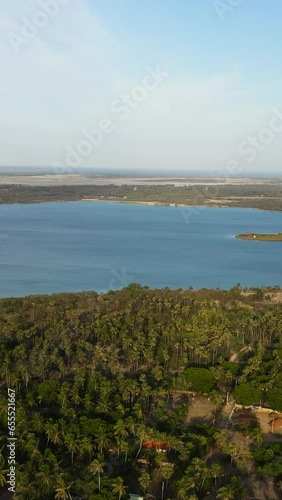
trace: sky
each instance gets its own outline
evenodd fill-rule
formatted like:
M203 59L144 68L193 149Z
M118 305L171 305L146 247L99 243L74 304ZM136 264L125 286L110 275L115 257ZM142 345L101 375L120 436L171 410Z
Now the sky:
M242 175L254 172L280 172L282 156L282 80L281 57L282 35L281 26L282 0L150 0L12 0L0 0L0 58L1 62L0 95L1 106L0 125L0 166L50 166L57 172L66 167L69 172L80 167L91 167L101 169L134 169L178 171L208 171L214 175Z

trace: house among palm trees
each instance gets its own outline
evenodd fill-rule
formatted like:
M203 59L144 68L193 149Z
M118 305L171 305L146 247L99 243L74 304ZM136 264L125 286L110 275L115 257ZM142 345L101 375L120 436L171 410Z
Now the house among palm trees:
M274 428L277 429L281 430L282 428L282 418L280 417L276 418L273 418L268 424L268 426L270 426L272 430L272 433Z
M158 452L162 452L160 451L166 452L169 448L168 444L167 444L163 442L152 441L148 441L143 443L143 447L147 449L154 449Z
M130 500L144 500L144 497L138 496L140 495L130 494Z

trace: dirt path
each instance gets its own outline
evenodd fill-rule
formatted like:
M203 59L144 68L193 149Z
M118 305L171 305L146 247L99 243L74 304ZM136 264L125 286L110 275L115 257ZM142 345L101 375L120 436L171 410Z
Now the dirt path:
M253 349L249 346L245 346L247 347L242 348L239 352L234 354L230 357L229 361L235 363L239 361L238 357L240 353L247 352L253 351L251 350Z

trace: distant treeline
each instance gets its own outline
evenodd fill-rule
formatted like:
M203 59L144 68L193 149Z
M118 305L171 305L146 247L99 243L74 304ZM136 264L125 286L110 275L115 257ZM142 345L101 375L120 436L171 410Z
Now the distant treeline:
M83 185L43 186L11 185L0 185L0 204L21 203L31 203L63 201L76 201L89 198L128 202L155 202L163 204L208 205L219 205L235 207L246 207L282 211L282 184L273 184L267 183L261 185L257 184L251 185L224 185L216 186L211 184L182 187L176 187L172 184L164 185L119 186L113 185Z

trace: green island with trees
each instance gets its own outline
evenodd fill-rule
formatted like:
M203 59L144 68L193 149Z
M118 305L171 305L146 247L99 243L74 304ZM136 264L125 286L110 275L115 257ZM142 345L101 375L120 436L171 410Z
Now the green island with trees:
M267 234L255 233L246 233L242 234L239 234L235 236L235 238L240 239L248 240L261 241L272 241L276 242L278 241L282 242L282 233Z
M166 185L127 185L103 184L95 185L91 184L79 185L48 185L0 184L0 204L31 203L74 201L112 201L126 203L132 202L139 203L148 203L161 205L208 206L216 207L249 208L277 211L282 211L281 179L263 184L215 185L207 183L189 186L189 180L186 186L174 186L173 179Z
M263 431L254 411L251 418L231 419L235 402L244 406L258 405L270 408L277 416L282 410L282 309L280 289L243 289L238 285L229 291L213 290L153 290L133 284L124 289L101 294L93 292L0 299L0 399L0 495L7 489L7 420L8 388L16 391L16 440L17 500L87 499L92 500L127 500L133 493L147 499L174 500L216 499L231 500L255 497L254 488L273 488L266 498L279 498L282 481L282 436L273 424L268 433ZM202 401L212 406L211 415L205 415L201 408L197 415L193 408Z

